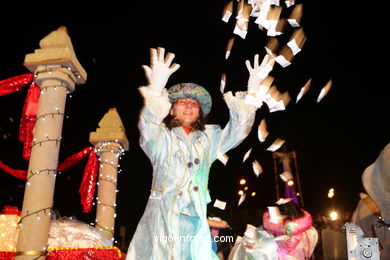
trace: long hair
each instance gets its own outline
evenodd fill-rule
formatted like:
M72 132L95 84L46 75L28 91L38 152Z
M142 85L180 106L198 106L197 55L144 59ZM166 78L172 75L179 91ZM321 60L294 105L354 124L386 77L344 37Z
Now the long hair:
M291 220L299 218L303 216L304 214L300 207L295 203L292 201L290 201L284 204L278 205L279 210L281 214L286 216L286 220Z
M204 131L205 129L205 125L207 120L208 119L203 117L203 112L201 108L199 111L199 115L195 122L192 125L192 131L197 131L195 130ZM170 130L173 128L182 126L181 122L175 117L169 114L164 118L163 122L168 129Z

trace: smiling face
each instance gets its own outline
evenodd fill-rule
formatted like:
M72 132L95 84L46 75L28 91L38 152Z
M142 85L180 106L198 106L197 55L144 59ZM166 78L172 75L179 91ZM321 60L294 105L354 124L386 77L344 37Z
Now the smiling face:
M198 118L199 116L200 106L199 102L194 99L188 98L181 98L174 102L172 107L170 111L170 115L175 117L176 119L180 121L181 124L185 126L189 126L193 124Z

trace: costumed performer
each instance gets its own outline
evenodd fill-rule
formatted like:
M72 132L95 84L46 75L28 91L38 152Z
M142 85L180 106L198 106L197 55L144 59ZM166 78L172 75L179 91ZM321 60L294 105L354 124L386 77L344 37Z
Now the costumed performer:
M316 230L312 225L312 218L310 214L295 203L289 199L281 199L272 207L268 207L268 209L263 215L263 225L257 228L249 225L241 242L237 243L231 251L228 260L247 260L252 259L275 260L309 260L312 254L318 241L318 234Z
M192 259L197 260L218 259L215 253L212 249L210 229L207 220L207 204L211 201L208 189L209 170L212 164L217 158L218 154L223 154L240 144L249 133L253 124L257 107L245 103L245 92L237 92L235 96L230 92L224 93L224 99L230 111L230 119L223 129L218 125L205 125L205 120L211 109L212 100L210 95L206 89L196 83L179 83L166 90L165 86L171 74L179 68L178 64L173 63L174 53L169 53L165 56L163 48L151 48L151 66L143 66L148 82L148 86L138 88L144 99L144 106L139 117L140 145L151 161L153 168L153 176L151 192L144 212L130 243L126 259ZM268 74L263 72L270 67L259 66L257 57L253 68L248 67L250 74L248 84L260 84L262 79L257 75Z

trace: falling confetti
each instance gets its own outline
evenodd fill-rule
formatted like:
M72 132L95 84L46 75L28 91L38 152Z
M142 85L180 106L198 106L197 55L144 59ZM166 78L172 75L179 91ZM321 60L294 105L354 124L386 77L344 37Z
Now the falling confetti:
M265 119L262 119L258 127L258 138L260 142L264 142L265 140L269 134L269 131L268 133Z
M311 78L310 78L301 89L296 98L296 103L307 93L310 88L312 80Z
M225 21L223 22L228 23L233 11L233 1L231 1L227 3L224 7L222 21Z
M288 181L293 179L293 177L291 173L292 172L286 171L283 172L283 173L279 175L281 179L285 182L289 182Z
M220 90L220 91L223 95L225 89L226 83L226 75L224 72L221 77Z
M257 177L263 172L263 169L259 162L256 160L251 164L253 164L253 168L254 172Z
M243 163L248 159L251 153L252 149L251 147L246 153L244 156L243 161Z
M284 144L285 140L278 138L266 149L269 151L275 152L277 150Z
M219 199L216 199L213 206L222 210L225 210L226 206L226 202L218 200Z
M332 80L330 79L327 83L321 90L319 95L317 99L317 103L318 103L327 95L329 91L332 86Z
M287 20L292 27L300 27L301 22L302 18L302 4L297 4L299 5L296 5L291 13L289 18Z
M240 197L238 204L238 207L241 203L242 205L242 203L245 199L246 198L246 194L244 192Z
M228 42L227 45L226 50L225 59L228 59L230 55L232 48L232 47L234 43L234 39L236 38L232 37L231 37Z
M247 34L249 17L251 12L252 7L243 0L241 0L239 4L237 9L236 24L233 33L238 35L242 38L245 39Z
M229 159L229 157L225 154L219 153L217 157L219 161L220 161L225 165L226 165Z

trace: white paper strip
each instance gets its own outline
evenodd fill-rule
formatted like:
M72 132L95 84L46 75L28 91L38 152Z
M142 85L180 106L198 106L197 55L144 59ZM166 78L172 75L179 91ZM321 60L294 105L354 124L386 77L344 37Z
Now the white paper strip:
M248 159L252 150L252 148L250 148L246 153L243 158L243 163Z
M258 11L258 16L256 20L255 21L256 24L258 24L262 26L266 29L268 29L269 25L269 21L267 19L268 13L270 9L270 1L265 1L267 2L263 2L263 4L261 7L259 13Z
M284 144L285 140L278 138L277 138L272 145L271 145L266 149L269 151L275 152L277 150Z
M283 173L279 175L281 179L285 182L286 182L293 179L293 177L291 173L292 172L287 171L283 172Z
M259 162L256 160L251 164L253 164L253 168L254 172L257 177L263 172L263 169Z
M223 21L227 24L232 14L233 10L233 1L229 1L231 2L226 3L224 7L224 8L223 12L224 11L223 15L222 20Z
M332 80L329 80L326 85L322 88L320 93L317 99L317 103L318 103L326 96L330 89L332 85Z
M258 138L260 142L264 142L268 135L269 134L266 128L266 124L265 119L262 119L262 120L259 125L258 128Z
M294 56L302 50L298 47L298 46L295 40L296 39L293 39L287 43L287 47L288 45L292 51Z
M218 153L218 156L217 157L219 161L221 161L225 166L226 164L227 163L229 158L226 154Z
M296 98L296 103L307 93L311 85L311 78L310 78L301 89Z
M275 59L276 62L278 63L284 68L290 65L291 64L288 60L287 61L283 55L278 55Z
M247 34L247 30L243 30L241 29L237 26L235 26L233 33L240 36L241 38L245 39Z
M269 20L269 25L267 31L267 36L273 37L277 35L276 31L276 27L278 22L277 20Z
M266 53L272 56L273 56L273 54L271 50L269 48L265 47Z
M302 97L304 92L305 92L305 88L303 86L300 90L300 91L297 96L296 100L296 104Z
M269 108L270 113L277 112L277 111L281 111L285 110L285 106L283 102L283 100L278 100L280 101L277 101L276 105L273 105L275 106Z
M256 96L259 98L264 99L269 89L269 86L261 85L260 84L259 89L256 93Z
M224 91L226 84L224 80L222 78L221 80L220 87L220 91L223 95Z
M213 206L222 210L225 210L226 206L226 202L218 200L219 199L216 199Z
M230 18L232 14L230 11L226 11L222 19L222 21L225 21L223 22L228 23Z
M295 4L295 0L286 0L285 3L288 8Z
M238 206L245 200L246 196L246 195L244 192L240 197L238 204Z
M300 27L300 25L297 21L296 19L287 19L288 23L293 27Z
M275 203L278 205L286 204L286 203L291 201L293 199L291 198L286 198L288 199L281 198Z
M226 51L225 55L225 59L228 59L230 55L231 52L230 51Z
M278 101L275 100L270 93L267 93L264 98L263 100L267 105L269 108L270 109L276 106L277 106L278 102Z

